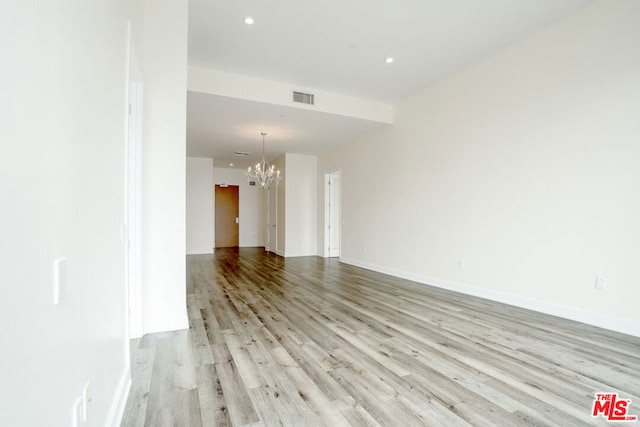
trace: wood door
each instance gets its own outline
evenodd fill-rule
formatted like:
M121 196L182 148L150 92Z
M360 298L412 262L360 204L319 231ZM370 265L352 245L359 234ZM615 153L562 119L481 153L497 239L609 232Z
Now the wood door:
M226 186L215 185L215 248L234 247L239 247L239 186L230 185Z

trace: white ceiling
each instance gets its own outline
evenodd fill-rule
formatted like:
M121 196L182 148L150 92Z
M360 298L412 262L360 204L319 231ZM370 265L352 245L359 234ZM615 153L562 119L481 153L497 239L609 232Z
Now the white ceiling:
M387 103L393 103L480 59L516 42L589 4L592 0L261 0L189 0L189 65L208 68ZM268 158L284 151L314 154L381 125L368 121L189 92L187 150L189 156L215 157L221 167L235 150L256 152L261 149L260 131L267 131ZM246 25L243 21L249 15L256 21L253 25ZM386 57L394 57L394 63L385 64Z

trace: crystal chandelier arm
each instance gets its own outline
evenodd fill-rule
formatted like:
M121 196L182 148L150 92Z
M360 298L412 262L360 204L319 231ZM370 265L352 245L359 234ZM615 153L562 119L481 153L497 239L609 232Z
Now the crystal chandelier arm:
M265 151L265 138L266 134L265 132L261 132L263 140L263 153L262 160L256 164L254 170L250 166L247 170L246 175L249 181L253 179L258 181L260 188L268 190L271 183L275 181L276 187L282 178L279 170L276 171L274 165L270 165L266 160Z

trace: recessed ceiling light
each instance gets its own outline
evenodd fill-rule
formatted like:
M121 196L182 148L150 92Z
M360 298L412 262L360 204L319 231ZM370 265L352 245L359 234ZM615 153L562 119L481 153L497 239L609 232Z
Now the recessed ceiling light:
M229 166L233 167L234 165L234 163L229 163Z
M244 20L245 24L246 24L250 25L254 23L254 22L253 18L249 17L246 17Z
M385 62L387 63L391 63L395 60L391 57L389 57L385 59Z

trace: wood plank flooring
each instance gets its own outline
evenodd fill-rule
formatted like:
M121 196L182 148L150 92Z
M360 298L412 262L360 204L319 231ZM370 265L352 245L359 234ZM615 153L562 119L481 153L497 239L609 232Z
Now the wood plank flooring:
M257 248L217 249L215 255L189 256L187 294L190 330L149 335L132 342L133 385L122 426L496 426L546 426L611 425L603 418L590 416L595 392L615 392L632 401L629 414L640 415L640 339L534 312L418 284L317 257L280 258Z

